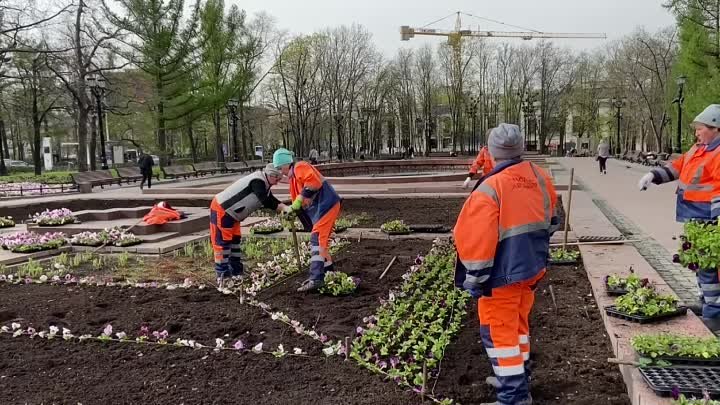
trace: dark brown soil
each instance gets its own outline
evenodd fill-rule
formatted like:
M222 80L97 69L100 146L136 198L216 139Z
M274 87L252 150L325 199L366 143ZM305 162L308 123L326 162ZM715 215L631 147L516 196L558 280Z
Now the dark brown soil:
M432 246L432 242L428 240L410 240L398 241L365 239L358 243L354 240L338 254L333 257L337 271L341 271L361 279L361 284L355 292L348 296L335 297L316 293L308 294L300 294L295 291L307 276L304 272L260 294L258 299L271 305L275 309L284 312L289 316L331 337L354 337L355 328L362 323L362 318L373 314L380 303L380 299L385 299L390 289L402 283L402 276L414 262L416 255L426 255ZM393 256L399 256L383 278L379 280L380 276L391 261Z
M531 318L531 353L535 365L531 387L534 403L539 405L562 404L585 405L625 405L630 404L622 377L617 366L606 363L611 351L600 314L595 304L585 272L575 266L558 266L550 268L548 276L540 283L536 295L536 302ZM494 400L494 390L484 384L485 377L492 375L492 368L480 341L476 304L475 302L464 327L444 358L440 377L435 388L435 393L452 398L464 405L470 405ZM558 306L558 314L554 309L548 286L552 284ZM585 307L590 318L586 317Z
M403 219L408 225L425 224L440 224L450 226L454 225L465 200L461 198L419 198L397 199L364 198L343 200L342 214L355 214L368 213L369 221L362 223L359 227L379 227L385 222L397 219Z
M289 357L278 359L268 355L242 354L170 347L154 348L128 344L70 343L59 340L48 341L36 339L0 337L0 403L6 405L43 404L193 404L284 405L288 404L355 405L418 404L417 397L404 391L392 382L386 382L349 362L344 362L338 358L326 359L322 357L302 358Z
M116 332L123 331L132 336L137 336L141 326L146 325L152 330L168 330L173 341L177 338L194 339L206 345L214 345L215 338L222 337L233 342L239 338L250 345L261 342L275 348L279 343L290 344L311 352L319 352L320 348L314 341L296 334L284 325L273 321L257 308L239 304L235 296L223 296L213 289L201 290L196 289L182 290L124 289L109 287L72 287L45 285L0 285L0 318L8 322L12 321L39 329L46 329L51 325L68 328L76 335L90 333L98 336L107 324L111 324Z

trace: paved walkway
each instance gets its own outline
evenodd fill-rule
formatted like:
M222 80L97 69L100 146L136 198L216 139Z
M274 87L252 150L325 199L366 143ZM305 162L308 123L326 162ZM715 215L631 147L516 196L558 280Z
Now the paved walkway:
M648 190L641 192L637 189L637 182L642 175L648 172L650 168L615 160L608 160L608 175L600 175L596 160L590 158L562 158L557 161L568 170L575 168L576 184L583 186L595 203L614 225L630 239L641 239L642 241L635 244L639 252L656 270L686 304L695 304L697 300L697 287L694 274L680 266L672 263L672 254L678 250L678 241L672 239L682 234L682 224L675 222L675 187L672 183L661 186L651 186Z

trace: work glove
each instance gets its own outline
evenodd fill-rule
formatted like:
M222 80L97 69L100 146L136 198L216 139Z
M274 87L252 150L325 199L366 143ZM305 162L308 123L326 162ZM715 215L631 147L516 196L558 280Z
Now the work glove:
M471 177L467 177L463 184L463 188L467 188L471 181L472 180Z
M469 283L466 281L464 282L463 283L463 289L469 292L472 297L476 299L480 298L482 295L482 288L474 284Z
M653 173L648 173L642 177L638 183L638 188L642 191L646 190L652 182L654 178L654 177Z
M302 196L298 196L294 201L290 207L292 211L299 211L302 207L303 200Z

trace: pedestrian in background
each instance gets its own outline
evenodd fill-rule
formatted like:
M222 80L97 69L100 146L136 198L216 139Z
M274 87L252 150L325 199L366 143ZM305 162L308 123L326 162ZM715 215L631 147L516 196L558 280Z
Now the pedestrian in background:
M599 164L600 174L607 174L606 166L607 160L610 155L610 146L604 138L598 146L597 157Z
M143 152L138 162L141 173L143 177L140 186L141 190L142 190L146 181L149 189L151 188L151 178L152 180L154 162L152 156Z
M640 179L638 187L644 191L650 184L661 184L677 180L678 184L676 206L676 222L698 221L717 222L720 212L720 105L714 104L709 106L694 119L693 124L697 141L686 153L666 166L655 168ZM698 269L696 273L703 296L702 318L707 327L715 333L720 332L720 281L717 267L704 269Z

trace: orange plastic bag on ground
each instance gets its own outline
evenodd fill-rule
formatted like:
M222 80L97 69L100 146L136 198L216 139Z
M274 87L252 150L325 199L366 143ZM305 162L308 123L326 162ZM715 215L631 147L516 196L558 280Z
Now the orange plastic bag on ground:
M171 221L181 219L181 215L180 212L174 209L168 204L164 202L161 202L155 205L154 205L150 212L143 217L144 222L151 225L161 225Z

